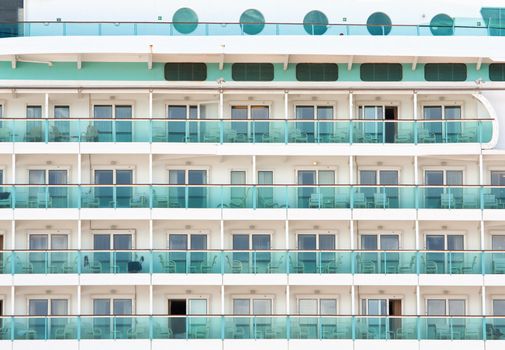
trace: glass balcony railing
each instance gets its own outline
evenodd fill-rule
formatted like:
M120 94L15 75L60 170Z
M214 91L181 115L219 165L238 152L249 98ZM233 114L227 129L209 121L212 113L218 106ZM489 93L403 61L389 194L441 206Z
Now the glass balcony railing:
M443 186L385 185L381 186L365 185L5 185L0 187L0 208L23 209L29 208L47 209L70 208L79 209L104 208L123 209L127 208L192 209L297 209L477 209L505 209L505 186Z
M250 316L240 315L149 316L126 315L116 316L1 316L0 321L0 340L37 340L142 339L247 339L251 340L260 339L317 339L321 340L336 339L358 340L365 339L388 340L505 340L505 318L497 316L445 316L320 316L314 315L300 316L266 315Z
M138 118L126 120L114 119L12 119L2 118L0 125L0 142L104 142L127 143L135 142L174 143L279 143L283 144L294 143L341 144L357 143L362 144L396 144L473 143L489 143L492 137L492 121L488 119L446 120L408 120L386 121L337 119L339 120L285 120L281 119L259 120L204 119L194 120L142 119Z
M392 24L388 25L378 24L349 24L345 23L335 24L322 23L313 25L301 23L251 23L243 24L235 22L141 22L65 22L61 21L0 23L0 37L41 36L142 36L148 35L173 36L231 36L248 35L246 28L250 26L258 26L262 28L257 35L272 36L307 35L324 35L328 36L353 35L425 36L442 35L467 36L494 36L499 34L503 29L498 22L490 21L489 26L484 25L485 21L481 18L456 18L456 23L452 25L438 25L434 27L429 24L410 24L406 25Z
M116 250L112 251L90 250L33 250L31 251L0 251L0 274L161 274L383 274L431 274L464 275L505 274L505 251L411 251L407 250L387 251L341 250L324 251L308 250L257 250L251 251L229 250Z

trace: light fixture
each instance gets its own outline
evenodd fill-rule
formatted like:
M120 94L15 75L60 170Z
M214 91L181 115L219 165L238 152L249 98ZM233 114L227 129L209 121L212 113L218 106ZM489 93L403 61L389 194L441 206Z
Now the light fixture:
M318 164L318 162L317 161L313 161L312 164L312 165L317 166Z

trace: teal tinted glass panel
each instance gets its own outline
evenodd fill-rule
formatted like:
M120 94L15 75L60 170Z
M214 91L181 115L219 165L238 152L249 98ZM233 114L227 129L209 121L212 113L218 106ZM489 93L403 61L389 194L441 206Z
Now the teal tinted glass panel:
M505 8L485 8L485 7L481 9L481 14L483 18L488 29L489 35L494 36L505 36Z
M274 68L273 64L269 63L236 63L232 65L232 79L235 81L272 81L274 78Z
M324 63L319 64L315 63L301 63L296 65L296 77L298 81L336 81L338 78L338 64Z
M367 26L368 32L372 35L388 35L391 31L392 27L392 23L390 18L384 13L380 12L376 12L369 16L367 22Z
M425 64L425 80L430 81L465 81L467 78L467 68L465 64L441 63L435 64Z
M454 19L446 14L438 14L431 19L430 26L430 30L433 35L438 36L449 36L454 34Z
M328 19L326 15L321 11L313 10L306 14L303 21L304 28L307 33L313 35L322 35L327 31L328 27Z
M489 79L492 81L505 81L505 65L504 63L501 63L497 64L490 64L489 69Z
M250 35L255 35L260 33L264 28L265 24L265 20L263 14L259 11L255 9L248 9L241 14L240 21L240 25L243 32Z
M360 77L362 81L401 81L403 77L402 66L401 64L394 64L372 63L367 64L362 64L360 67Z
M164 71L165 75L165 80L170 81L205 81L207 78L207 67L205 63L166 63Z
M193 32L197 27L198 23L198 18L196 14L192 9L188 8L179 8L174 14L172 19L174 27L179 33L184 34L188 34Z

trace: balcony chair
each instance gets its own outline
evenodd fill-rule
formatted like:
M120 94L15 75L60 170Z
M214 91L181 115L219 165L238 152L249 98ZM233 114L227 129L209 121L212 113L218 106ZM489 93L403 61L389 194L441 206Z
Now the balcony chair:
M55 338L58 339L76 339L77 333L77 329L75 325L71 324L67 324L63 327L60 327L55 330Z
M425 268L424 271L424 273L429 274L437 274L438 272L438 264L435 262L431 260L426 260L424 256L422 256L422 261Z
M89 264L88 269L89 272L92 273L102 273L102 266L101 262L97 261L93 261L93 262Z
M92 328L88 330L87 334L85 339L101 339L102 337L102 332L101 328L96 327L92 327Z
M399 265L398 268L398 273L413 273L415 272L414 269L416 261L416 257L417 256L413 255L410 260L408 264L404 265Z
M461 273L466 274L471 274L476 272L475 269L477 262L478 257L476 254L469 265L463 265L461 268Z
M305 267L303 263L304 262L298 262L294 263L290 255L289 257L290 273L304 273Z
M129 207L132 208L144 208L148 207L148 202L147 198L143 195L135 195L131 197L129 201Z
M43 140L43 131L42 127L36 126L34 126L27 131L26 138L26 142L42 142Z
M441 208L446 208L446 209L455 207L455 203L454 196L452 193L442 193L441 196Z
M11 142L12 140L12 135L11 131L7 128L2 127L1 129L0 127L0 142Z
M493 273L496 274L505 274L505 258L493 258L492 264L493 268Z
M376 273L376 266L374 261L368 260L364 260L360 262L360 273L367 274L372 274Z
M419 132L418 137L418 142L421 143L435 143L436 141L436 134L431 132L425 128L424 128Z
M172 260L168 260L168 262L162 254L159 254L159 260L161 268L163 273L176 273L176 262Z
M291 134L289 138L290 142L297 143L307 143L308 141L308 135L304 132L303 132L298 129L294 129L293 133Z
M268 196L264 197L262 196L258 196L258 208L279 208L279 205L276 203L274 201L272 197L273 196Z
M62 268L62 273L68 274L69 273L75 273L78 271L76 270L78 259L77 257L71 261L67 261L63 263Z
M97 142L98 140L99 134L97 128L91 124L89 124L85 132L82 136L82 139L86 142Z
M395 133L395 143L413 143L414 141L414 139L411 132L401 132L399 129L397 133Z
M27 262L22 262L20 258L18 257L16 257L16 265L20 268L16 269L16 270L26 274L30 274L33 273L34 269L34 267L32 263L25 261Z
M463 208L476 209L480 208L478 197L478 196L475 195L470 193L463 193Z
M0 329L0 340L9 340L11 337L11 329L7 327L3 327L1 328Z
M494 209L498 208L498 202L495 194L483 194L483 208L488 209Z
M385 193L374 193L374 207L377 208L389 208L389 198L387 197Z
M270 261L267 265L266 269L266 273L279 273L283 270L284 264L283 265L284 256L281 256L279 260L275 262Z
M337 259L329 262L324 266L323 271L327 273L333 273L333 274L338 272L340 267L342 264L342 257L340 254Z
M155 323L153 333L155 338L158 339L173 339L174 337L173 332L171 328L167 326L168 327L163 327L163 328L156 324Z
M86 208L98 208L100 207L99 198L96 196L90 191L87 193L83 194L82 201L82 206Z
M319 193L312 193L310 196L308 206L310 208L320 208L322 203L322 195Z
M189 339L207 339L210 332L209 333L209 328L205 325L191 325L190 323L189 328L190 328L188 333Z
M261 143L284 143L285 140L284 139L281 132L276 130L273 130L270 132L262 134L261 139Z
M366 198L364 193L362 192L355 192L353 195L353 208L366 208Z
M486 339L489 340L499 340L503 339L504 334L502 333L500 329L495 327L493 324L488 323L487 322L485 326L486 332Z
M11 193L9 192L0 192L0 208L10 208L11 206Z
M134 326L136 327L129 328L127 331L126 337L129 339L142 339L150 334L147 328L142 326Z
M335 197L334 206L336 208L349 208L349 196L341 193L337 193Z
M217 261L217 255L215 255L212 260L213 261L209 262L206 260L198 264L195 264L191 263L190 265L190 269L191 273L211 273Z
M230 259L228 255L227 254L226 259L231 273L235 274L242 273L243 269L243 265L241 261L237 260L230 261Z
M247 208L247 199L250 188L246 188L248 189L245 189L243 195L236 195L232 194L230 200L229 207L232 208Z
M397 339L416 339L416 331L414 327L408 327L404 328L398 328L394 334L394 338Z
M152 132L152 142L167 142L167 135L168 135L167 131L165 127L153 127Z

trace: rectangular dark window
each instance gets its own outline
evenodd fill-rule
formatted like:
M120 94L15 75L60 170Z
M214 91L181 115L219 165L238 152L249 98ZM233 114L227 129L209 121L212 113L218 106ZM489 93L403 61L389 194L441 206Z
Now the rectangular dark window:
M467 68L465 64L461 64L445 63L440 64L426 64L424 70L425 68L425 81L466 81L467 77Z
M360 67L360 77L362 81L401 81L403 77L402 66L401 64L372 63L362 64Z
M301 63L296 65L296 79L299 81L336 81L338 78L338 64L324 63L319 64L313 63Z
M504 62L499 64L490 64L489 69L489 79L492 81L505 81L505 66Z
M272 81L274 78L274 68L273 64L269 63L236 63L232 65L232 79L235 81Z
M165 80L170 81L205 81L207 78L207 67L205 63L165 63Z

